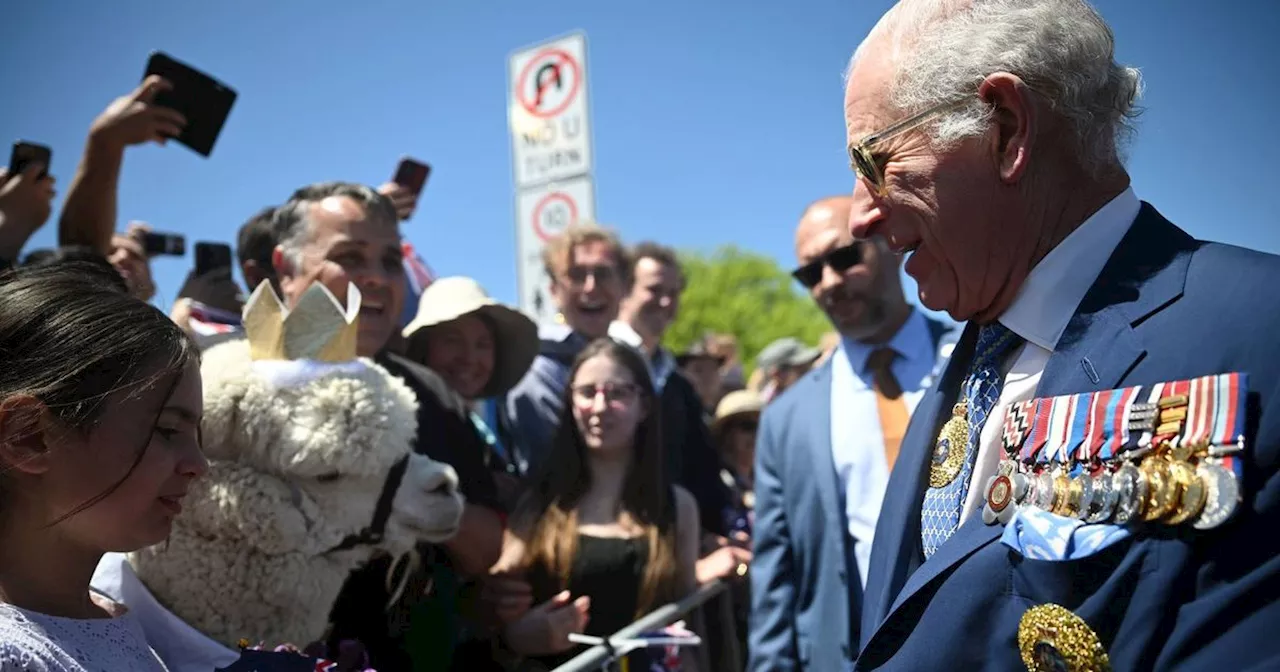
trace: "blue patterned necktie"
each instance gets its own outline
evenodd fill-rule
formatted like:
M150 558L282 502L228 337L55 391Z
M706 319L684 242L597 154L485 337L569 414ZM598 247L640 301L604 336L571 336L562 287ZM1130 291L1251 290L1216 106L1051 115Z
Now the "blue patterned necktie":
M921 514L923 550L926 560L945 542L958 527L961 509L968 491L983 426L999 398L1003 385L1000 365L1004 357L1022 339L997 322L980 327L974 358L961 389L967 409L968 439L964 448L964 460L959 474L946 485L926 490Z

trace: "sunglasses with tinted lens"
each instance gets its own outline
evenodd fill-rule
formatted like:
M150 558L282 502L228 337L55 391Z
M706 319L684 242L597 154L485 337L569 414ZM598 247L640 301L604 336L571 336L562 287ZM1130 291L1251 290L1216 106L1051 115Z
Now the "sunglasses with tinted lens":
M863 261L862 242L855 242L850 245L832 250L818 258L792 271L792 276L805 287L811 289L821 281L825 267L829 267L838 273L843 272Z
M758 428L758 421L746 420L732 422L727 426L730 431L736 430L754 434Z

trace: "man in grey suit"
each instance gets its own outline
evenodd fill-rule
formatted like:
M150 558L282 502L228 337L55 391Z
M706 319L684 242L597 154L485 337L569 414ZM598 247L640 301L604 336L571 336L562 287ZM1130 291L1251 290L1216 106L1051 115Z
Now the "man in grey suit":
M858 649L862 588L884 488L911 411L931 379L945 326L926 317L906 303L899 275L899 260L880 240L854 241L848 231L850 197L832 197L815 202L804 213L796 234L796 251L800 266L792 273L819 304L841 336L841 344L828 361L796 382L765 409L758 437L755 473L756 517L751 575L752 601L749 634L749 670L848 670Z

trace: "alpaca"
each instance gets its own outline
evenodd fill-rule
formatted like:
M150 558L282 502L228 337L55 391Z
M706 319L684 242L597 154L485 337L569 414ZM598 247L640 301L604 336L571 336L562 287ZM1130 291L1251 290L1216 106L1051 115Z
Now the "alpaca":
M348 574L379 551L400 555L410 552L417 541L442 542L457 533L463 505L453 468L410 451L416 432L416 398L403 382L369 359L355 359L337 363L254 359L248 341L230 341L206 351L203 362L205 413L201 428L210 470L187 494L188 509L176 519L168 543L131 553L128 562L154 597L180 619L225 646L234 647L240 638L301 645L324 638L330 608ZM374 514L388 500L381 530Z

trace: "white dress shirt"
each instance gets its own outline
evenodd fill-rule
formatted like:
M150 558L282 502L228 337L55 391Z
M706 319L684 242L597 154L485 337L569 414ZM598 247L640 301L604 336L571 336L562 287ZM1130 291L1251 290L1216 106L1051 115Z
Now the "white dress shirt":
M1002 455L1001 442L1005 412L1011 404L1034 398L1042 374L1049 359L1080 303L1133 223L1140 209L1140 203L1132 188L1128 188L1099 209L1044 257L1030 272L1014 301L997 320L1027 342L1015 351L1006 368L1002 392L981 433L979 448L961 517L961 523L982 508L985 497L983 486L996 472Z
M867 369L868 359L872 352L882 346L873 346L843 338L831 359L831 448L839 495L844 503L848 534L852 539L846 541L846 547L851 547L861 581L864 587L876 525L889 476L875 392L872 386L873 373ZM892 370L901 387L908 412L914 411L934 373L938 353L923 314L915 310L887 345L901 355L892 362Z

